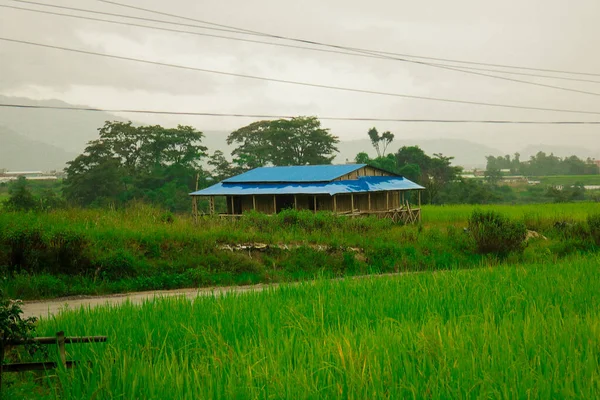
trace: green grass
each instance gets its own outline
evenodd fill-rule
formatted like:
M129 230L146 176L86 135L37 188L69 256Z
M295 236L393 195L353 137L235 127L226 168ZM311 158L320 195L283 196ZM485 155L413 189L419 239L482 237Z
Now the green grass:
M581 183L585 185L600 185L600 175L562 175L558 176L554 176L532 177L529 179L534 180L540 180L541 184L548 185L573 185L576 183Z
M273 217L257 214L247 216L238 221L203 218L195 225L190 217L175 216L146 206L138 206L119 211L97 210L71 210L46 213L0 213L0 272L6 277L0 281L0 287L8 296L27 299L217 285L241 285L262 282L281 282L311 279L322 274L328 277L404 271L444 270L457 267L469 268L498 263L497 257L476 254L468 233L463 232L469 215L476 209L497 211L546 236L548 240L532 240L523 254L512 254L508 258L515 263L556 261L567 255L598 250L590 239L585 219L597 210L597 203L576 203L529 206L432 206L423 208L423 226L403 226L392 224L389 220L339 218L328 214L286 213ZM273 246L264 251L230 251L221 247L248 243L263 243ZM20 264L15 274L7 267ZM556 229L555 223L563 224L564 228Z
M130 305L66 311L39 324L38 335L51 335L62 329L69 335L109 335L108 344L70 345L69 358L93 362L73 370L48 373L43 383L26 380L8 389L9 395L39 398L84 399L172 399L239 398L316 399L333 398L356 399L472 399L493 398L561 399L566 398L591 399L600 397L600 268L600 258L596 255L561 262L417 274L359 280L327 281L270 289L260 293L198 298L194 301L178 298L156 299L139 306Z

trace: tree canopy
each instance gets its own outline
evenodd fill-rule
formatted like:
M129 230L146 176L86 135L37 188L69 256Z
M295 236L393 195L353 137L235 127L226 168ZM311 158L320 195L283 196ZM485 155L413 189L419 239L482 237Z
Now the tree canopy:
M237 145L232 154L234 164L242 171L262 166L271 165L280 166L330 164L334 157L334 153L338 151L336 145L340 140L331 134L328 129L322 128L319 120L315 117L297 117L288 120L284 119L269 121L258 121L232 132L226 140L229 145Z
M196 176L201 171L200 162L206 155L206 147L202 146L203 133L189 126L180 126L171 129L156 125L135 127L131 122L107 122L99 131L99 139L90 141L83 153L70 162L65 170L67 176L64 182L64 194L69 202L81 205L99 205L107 203L120 203L135 199L140 199L162 204L174 210L189 206L186 194L194 188Z

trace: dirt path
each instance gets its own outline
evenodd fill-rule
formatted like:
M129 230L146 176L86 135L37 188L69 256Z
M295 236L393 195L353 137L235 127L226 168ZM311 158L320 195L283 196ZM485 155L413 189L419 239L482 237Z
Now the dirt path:
M233 286L184 289L137 292L99 296L87 296L60 298L50 300L28 301L24 302L23 307L23 317L29 317L34 316L44 318L49 317L59 312L62 308L77 309L81 307L90 308L101 305L117 305L129 301L133 304L140 304L147 300L157 297L166 297L181 296L189 299L193 299L199 296L217 296L229 293L258 292L268 288L273 288L279 286L278 282L273 284L262 284L243 286ZM352 279L378 278L408 274L406 272L374 275L353 276ZM288 285L298 285L302 282L295 282ZM337 278L335 280L345 279L343 278ZM408 272L409 273L420 273L418 272Z
M166 290L136 292L99 296L92 296L70 297L47 300L25 301L22 308L24 317L40 317L44 318L49 317L59 312L62 308L77 309L81 307L90 308L101 305L117 305L129 301L133 304L140 304L147 300L157 297L168 297L179 296L191 299L201 296L208 296L212 295L217 296L228 293L235 292L239 293L244 292L261 291L268 287L275 287L279 284L256 284L258 285L240 286L214 287L205 288Z

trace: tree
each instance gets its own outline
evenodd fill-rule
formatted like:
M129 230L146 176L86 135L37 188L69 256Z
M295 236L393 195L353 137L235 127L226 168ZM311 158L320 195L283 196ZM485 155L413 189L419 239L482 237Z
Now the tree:
M119 204L134 199L148 200L165 206L164 202L158 194L163 187L169 186L169 193L186 193L194 189L196 173L201 172L200 161L206 154L206 147L201 145L203 134L188 125L169 129L157 125L134 127L131 123L107 122L99 130L99 139L89 142L83 153L70 162L65 170L67 176L64 182L64 194L70 202L81 205L103 205L107 203Z
M9 187L9 199L5 203L6 209L10 211L29 211L36 210L39 204L29 189L29 185L25 177L21 176Z
M380 135L377 129L374 127L367 131L372 145L376 151L378 157L385 157L386 150L389 145L393 140L395 136L389 130Z
M330 134L328 130L321 127L320 121L315 117L299 117L288 120L283 119L271 121L258 121L232 132L227 139L227 143L237 145L232 154L234 162L241 171L271 164L276 166L330 164L334 157L334 153L338 151L336 145L340 141L337 137Z
M440 153L435 154L431 158L421 149L417 146L404 146L398 150L395 156L399 172L408 178L417 182L424 186L427 190L427 201L430 203L435 203L440 192L445 185L457 178L462 169L451 165L453 157L447 157ZM416 174L418 170L418 176L409 177L409 173Z
M208 161L208 165L212 167L211 175L215 181L221 181L235 175L236 173L235 169L229 161L225 157L221 150L216 150L211 156Z

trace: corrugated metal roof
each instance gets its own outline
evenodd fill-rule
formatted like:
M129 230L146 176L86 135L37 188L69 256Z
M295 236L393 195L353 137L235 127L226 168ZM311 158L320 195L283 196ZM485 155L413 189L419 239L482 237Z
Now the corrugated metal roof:
M367 176L352 180L335 181L329 182L305 183L269 183L265 184L249 183L241 183L237 184L229 183L219 183L208 188L195 192L189 195L210 196L241 195L263 195L286 194L321 194L330 195L382 191L405 190L423 189L425 188L409 180L402 177L381 177Z
M225 183L250 183L269 182L273 183L294 182L328 182L366 166L366 164L347 164L343 165L318 165L296 166L260 167L222 181Z

